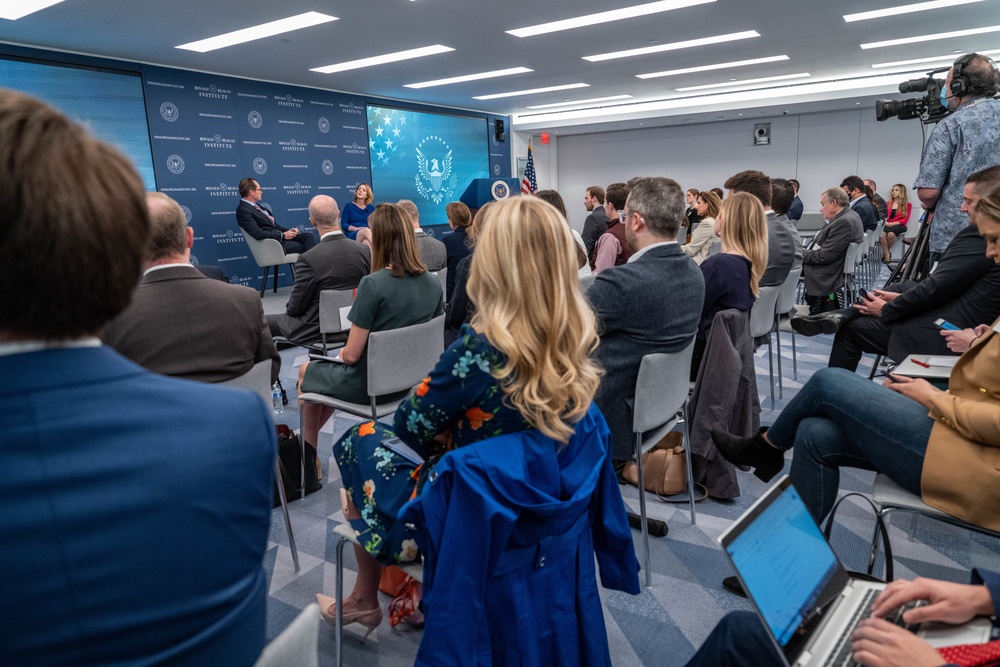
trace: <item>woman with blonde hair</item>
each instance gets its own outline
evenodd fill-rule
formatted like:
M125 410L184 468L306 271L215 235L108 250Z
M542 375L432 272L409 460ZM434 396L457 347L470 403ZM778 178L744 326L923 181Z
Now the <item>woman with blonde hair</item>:
M362 242L371 247L372 243L368 219L375 209L372 188L367 183L360 183L355 189L353 201L345 204L341 219L341 226L348 238Z
M690 237L690 241L682 248L699 266L708 258L713 243L718 236L715 231L715 220L719 213L722 201L714 192L706 191L699 193L695 199L695 209L701 220L693 230Z
M889 263L891 256L890 251L899 236L905 235L912 210L912 204L908 201L906 185L898 183L892 186L890 208L880 241L884 262Z
M333 447L343 481L345 513L358 535L358 576L352 593L345 599L344 622L359 622L371 631L382 622L377 595L382 566L412 560L417 556L413 530L395 520L404 502L419 493L432 468L446 452L491 437L534 429L561 443L571 442L576 424L587 414L600 380L600 370L590 358L598 342L594 315L578 287L575 243L564 220L554 207L534 197L515 197L480 210L482 218L467 290L476 310L470 325L463 325L455 342L445 351L437 365L396 412L393 430L370 420L348 431ZM390 622L420 623L419 588L411 585L409 595L396 599L390 607ZM425 460L419 467L381 444L396 436ZM336 610L333 599L317 595L323 615L332 624Z
M721 240L721 253L709 257L700 265L705 281L705 299L696 337L691 378L695 379L705 347L709 330L716 314L722 310L733 309L748 312L759 294L759 282L766 268L768 259L768 241L766 215L759 198L745 192L735 192L722 202L719 213L715 221L715 229Z

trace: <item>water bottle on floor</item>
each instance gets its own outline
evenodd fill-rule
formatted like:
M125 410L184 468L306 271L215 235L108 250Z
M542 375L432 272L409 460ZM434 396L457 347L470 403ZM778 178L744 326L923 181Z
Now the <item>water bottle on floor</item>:
M272 385L272 400L273 414L283 414L283 405L281 393L281 389L277 381Z

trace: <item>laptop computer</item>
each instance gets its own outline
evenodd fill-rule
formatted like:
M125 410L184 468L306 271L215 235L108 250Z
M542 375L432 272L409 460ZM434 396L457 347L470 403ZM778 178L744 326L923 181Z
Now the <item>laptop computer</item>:
M856 625L869 616L872 603L886 584L853 578L841 565L786 474L718 538L787 667L854 665L850 652L850 635ZM981 617L961 626L927 623L911 629L936 647L988 641L992 623ZM899 611L896 622L903 625Z

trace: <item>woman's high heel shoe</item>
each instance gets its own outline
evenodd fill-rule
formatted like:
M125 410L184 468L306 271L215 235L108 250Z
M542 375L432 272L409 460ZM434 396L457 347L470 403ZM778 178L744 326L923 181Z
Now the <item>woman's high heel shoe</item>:
M362 643L381 623L383 618L381 608L377 607L371 610L344 611L342 615L343 625L347 625L356 622L368 629L362 639ZM336 627L336 602L333 598L318 593L316 597L323 619L331 626Z
M717 449L727 461L735 465L745 465L755 467L754 475L764 482L768 482L784 468L784 452L774 447L765 440L763 434L766 429L762 429L752 437L740 437L721 431L714 430L709 433Z

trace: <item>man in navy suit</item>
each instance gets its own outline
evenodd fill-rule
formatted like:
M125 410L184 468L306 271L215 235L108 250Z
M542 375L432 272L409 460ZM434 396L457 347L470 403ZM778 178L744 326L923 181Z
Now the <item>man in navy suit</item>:
M240 227L257 240L271 239L278 240L286 254L303 253L315 246L317 241L312 233L300 233L297 228L287 229L277 224L272 211L268 205L261 203L262 189L258 181L251 178L243 178L239 184L241 200L236 211L236 219Z
M864 232L873 231L878 227L879 215L875 207L867 196L864 181L856 175L846 177L842 182L841 186L848 196L850 208L857 214L861 220Z
M594 400L605 416L611 431L613 447L612 456L619 470L635 457L631 414L627 401L633 397L641 359L645 354L680 351L692 342L696 333L704 299L704 279L696 264L678 245L677 233L685 214L684 190L673 180L664 178L643 178L636 180L625 204L625 234L629 244L635 251L627 263L600 272L586 294L596 313L601 340L596 356L606 372ZM687 368L677 379L687 383Z
M125 157L46 104L17 92L0 91L0 182L6 184L0 216L0 280L31 289L7 289L0 298L0 536L0 607L6 611L0 629L0 665L251 665L264 647L267 580L262 564L267 544L274 479L275 431L269 408L257 394L152 374L99 343L98 334L128 304L141 272L150 228L142 180Z

